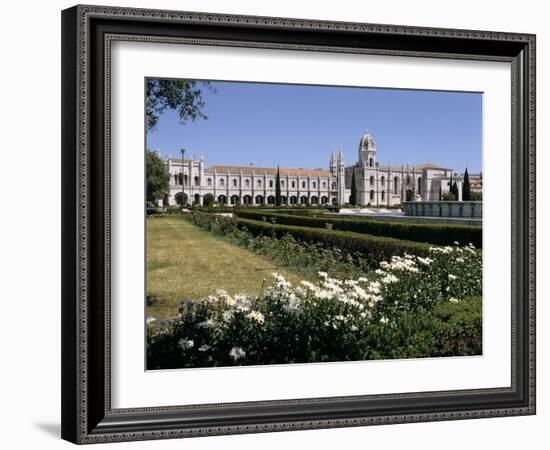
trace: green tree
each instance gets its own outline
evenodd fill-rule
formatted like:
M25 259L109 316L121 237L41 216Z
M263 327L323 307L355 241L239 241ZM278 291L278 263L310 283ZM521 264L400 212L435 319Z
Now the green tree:
M351 189L350 199L349 201L351 205L356 206L357 204L357 191L356 182L355 169L352 170Z
M459 193L457 183L455 179L451 187L451 191L450 191L453 195L454 196L454 200L457 201L459 197Z
M146 113L147 131L154 130L158 123L159 117L162 114L168 109L175 110L178 114L181 124L185 124L187 120L205 119L209 118L202 112L205 104L203 97L203 90L205 87L213 90L209 82L201 82L188 80L149 79L146 83Z
M465 170L463 183L462 190L462 199L463 201L467 201L471 200L471 192L469 178L468 169L466 168Z
M159 199L164 199L165 196L169 188L169 175L161 158L151 151L147 149L146 154L146 171L147 185L146 189L147 201L154 202Z
M277 170L275 184L275 200L276 206L281 206L281 195L280 178L280 174L279 167L278 165Z
M453 180L453 174L451 173L450 181L448 183L449 189L449 193L454 197L451 199L450 196L444 196L445 201L446 200L455 200L454 201L458 200L458 187L456 181Z
M213 195L210 193L208 193L204 195L203 200L203 206L209 207L213 205L214 201L215 200Z

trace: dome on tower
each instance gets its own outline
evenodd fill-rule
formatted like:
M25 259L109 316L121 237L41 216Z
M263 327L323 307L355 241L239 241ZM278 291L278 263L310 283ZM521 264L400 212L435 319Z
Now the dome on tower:
M375 143L373 138L371 134L367 130L363 135L360 141L359 147L362 148L371 148L375 147Z

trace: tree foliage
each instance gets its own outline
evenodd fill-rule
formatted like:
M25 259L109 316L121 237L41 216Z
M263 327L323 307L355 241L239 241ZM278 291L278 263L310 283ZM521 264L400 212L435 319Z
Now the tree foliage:
M209 118L202 112L205 105L203 97L203 88L211 88L210 82L201 82L188 80L148 79L146 83L146 111L147 131L154 130L159 120L159 116L164 113L167 109L175 110L178 114L181 124L185 124L189 120L205 119Z
M281 193L280 180L280 176L279 167L277 167L277 170L275 184L275 200L276 206L280 206L281 204Z
M355 169L353 169L352 172L351 186L351 190L350 201L349 199L350 204L356 206L357 204L357 191L356 182Z
M456 180L455 180L452 185L451 190L452 194L454 195L455 201L458 201L459 197L459 193L458 186Z
M211 193L208 193L204 195L203 200L203 206L208 207L212 206L215 200L214 197Z
M456 181L457 180L453 180L453 176L451 173L450 181L448 182L449 188L449 194L451 194L447 196L445 195L444 194L443 199L449 201L449 200L453 201L457 201L459 197L459 193L458 188ZM451 196L452 194L452 198L448 198Z
M147 185L146 190L147 200L153 202L159 199L163 199L168 191L169 187L169 175L166 170L163 161L153 152L147 149L146 154L146 165Z
M466 167L464 175L464 179L462 189L462 199L463 201L467 201L471 200L471 192L469 178L468 170Z

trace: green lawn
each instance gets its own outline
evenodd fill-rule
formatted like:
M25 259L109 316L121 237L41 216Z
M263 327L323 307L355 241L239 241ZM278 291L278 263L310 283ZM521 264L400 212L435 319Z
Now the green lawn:
M271 272L278 271L294 284L302 279L287 270L277 266L270 260L224 241L180 218L174 217L147 219L147 290L148 302L147 315L157 317L171 317L177 313L177 309L182 299L200 299L212 293L217 289L223 289L232 294L244 292L256 294L261 292L262 286L272 281Z

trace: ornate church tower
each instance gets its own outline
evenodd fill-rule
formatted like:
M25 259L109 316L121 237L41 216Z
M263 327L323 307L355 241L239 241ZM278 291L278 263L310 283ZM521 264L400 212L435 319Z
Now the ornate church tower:
M359 163L362 167L366 168L371 167L376 167L376 146L373 138L367 130L362 137L359 144Z
M345 186L345 173L344 154L341 148L339 151L337 162L337 174L338 204L342 205L346 203Z
M335 152L332 152L331 159L330 158L329 168L331 175L332 176L337 177L337 160Z

